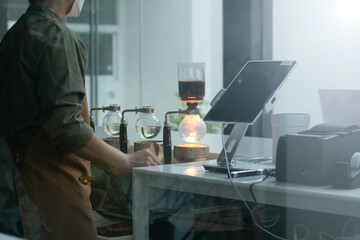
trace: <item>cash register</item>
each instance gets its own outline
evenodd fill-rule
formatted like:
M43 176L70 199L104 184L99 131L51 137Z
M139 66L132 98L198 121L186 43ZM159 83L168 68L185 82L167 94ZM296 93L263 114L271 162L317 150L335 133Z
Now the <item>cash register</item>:
M360 128L358 125L328 124L319 124L308 130L286 135L280 137L278 144L277 151L276 167L277 173L276 177L277 181L319 186L330 185L339 188L351 188L360 187Z

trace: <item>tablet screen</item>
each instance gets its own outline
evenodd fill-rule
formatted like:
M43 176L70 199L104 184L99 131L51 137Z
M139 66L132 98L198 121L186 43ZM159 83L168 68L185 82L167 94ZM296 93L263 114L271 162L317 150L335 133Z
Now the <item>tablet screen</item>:
M254 122L263 110L265 104L269 101L276 91L284 81L295 65L296 61L248 61L229 85L225 92L205 116L204 120L207 121L226 122L233 123L237 122L248 123L250 124Z

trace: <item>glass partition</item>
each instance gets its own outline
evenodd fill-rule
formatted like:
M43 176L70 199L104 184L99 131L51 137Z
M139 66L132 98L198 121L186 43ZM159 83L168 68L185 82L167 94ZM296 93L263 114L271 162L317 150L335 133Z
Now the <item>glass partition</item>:
M242 160L241 156L269 157L273 155L271 133L271 113L308 113L310 117L310 128L322 123L333 121L324 115L330 111L333 116L345 116L348 107L355 106L349 122L340 120L336 123L360 124L360 98L356 97L360 90L360 3L356 0L245 0L86 0L81 17L66 19L67 25L81 36L88 48L89 64L86 74L86 84L90 108L119 104L122 110L153 105L157 118L164 124L166 112L187 108L178 96L177 64L183 62L205 62L205 101L199 104L199 111L203 115L210 109L209 103L220 89L227 86L246 62L250 60L297 60L297 66L281 88L276 106L256 127L262 131L262 137L245 136L236 152L236 160ZM277 181L274 175L258 175L229 179L227 174L205 171L201 161L179 161L173 158L171 165L139 168L134 170L132 179L115 177L94 168L94 176L101 177L94 181L93 188L104 190L100 199L93 199L93 206L103 217L117 221L125 217L127 226L132 226L134 239L336 239L360 239L360 197L359 186L349 189L334 186L329 183L317 185L315 181L306 183ZM327 160L337 153L341 162L349 164L354 152L360 152L359 147L353 141L339 138L336 143L311 144L303 139L298 141L307 143L296 145L296 158L300 160L286 167L299 170L295 173L305 176L311 170L315 176L328 172L333 178L341 166L333 162L329 171L312 168L328 164ZM215 161L223 147L222 126L209 124L208 133L199 143L209 145L210 156L199 160ZM1 12L6 14L5 23L8 29L28 6L28 0L0 1ZM143 140L136 134L135 125L138 115L131 114L127 115L129 144ZM171 131L172 146L185 143L176 131ZM105 113L98 111L95 116L97 125L101 126ZM181 120L180 116L169 117L170 124L176 127ZM352 179L359 182L357 169L343 168L357 176ZM322 90L328 90L329 97L324 100L319 97ZM298 167L307 159L311 159L311 164L305 166ZM351 181L346 175L335 179ZM162 141L162 131L154 140ZM344 99L348 99L345 105L338 104ZM275 167L275 159L268 165ZM329 104L338 108L326 108ZM234 108L240 106L234 102Z

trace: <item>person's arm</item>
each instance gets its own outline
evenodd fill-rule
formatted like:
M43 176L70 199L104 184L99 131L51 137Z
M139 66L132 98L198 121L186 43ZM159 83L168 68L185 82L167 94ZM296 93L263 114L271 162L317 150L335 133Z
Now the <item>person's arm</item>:
M95 165L118 175L130 175L132 167L141 166L155 165L159 163L157 157L148 150L143 151L131 154L125 154L107 144L101 139L93 133L93 129L85 123L82 114L83 111L81 103L85 94L84 84L82 80L86 64L86 54L85 49L79 39L75 35L68 31L55 32L53 37L49 39L43 51L39 61L40 69L38 83L38 95L41 111L39 114L39 125L47 134L50 143L60 151L65 154L75 153L79 157L89 160ZM55 23L47 23L51 25Z
M122 152L106 143L100 138L95 134L93 135L86 145L74 153L80 157L86 159L90 161L96 166L104 169L110 172L115 175L130 175L132 167L143 166L148 166L159 165L160 163L156 155L152 153L149 149L144 149L140 151L129 154L122 153Z

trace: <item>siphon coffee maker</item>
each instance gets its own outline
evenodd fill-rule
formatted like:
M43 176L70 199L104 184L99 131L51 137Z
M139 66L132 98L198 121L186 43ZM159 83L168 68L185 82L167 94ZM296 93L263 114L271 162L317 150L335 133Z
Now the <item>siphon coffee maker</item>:
M121 118L120 105L116 104L112 104L108 106L107 106L91 108L90 113L90 124L94 131L95 133L95 120L93 114L94 111L100 111L98 110L104 111L102 112L108 111L104 118L103 119L102 123L104 132L109 136L102 139L110 145L118 149L120 149L118 138L117 136L119 135L120 129L120 122Z
M205 63L192 63L178 63L178 81L179 95L182 101L186 102L188 108L184 110L179 109L178 111L170 111L165 114L165 119L163 131L164 162L167 164L171 163L172 148L171 137L171 132L168 120L168 116L172 114L186 115L179 125L179 134L188 144L175 145L174 150L174 157L179 161L186 161L205 160L209 154L209 147L204 144L194 144L200 140L206 135L206 125L199 115L198 103L202 101L205 95Z
M129 147L129 141L127 135L127 122L125 117L125 113L131 112L140 113L140 115L135 124L135 128L137 133L142 139L146 140L154 138L159 134L161 128L161 124L157 118L154 114L154 108L151 106L145 106L141 108L136 107L133 109L127 109L123 111L121 115L120 132L119 141L120 139L120 150L125 153L128 153Z
M105 132L109 135L118 135L119 133L119 129L121 116L120 111L120 105L116 104L112 104L108 106L107 106L91 108L90 113L90 125L93 129L95 133L95 120L93 114L94 111L98 111L99 110L104 111L102 112L108 111L108 112L104 118L102 124L103 122L103 127Z

